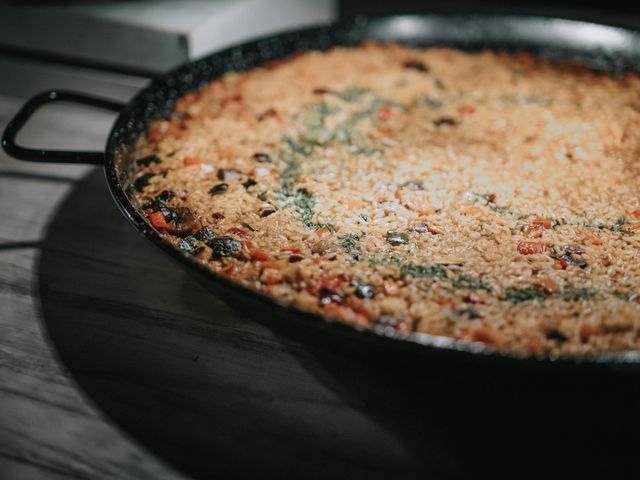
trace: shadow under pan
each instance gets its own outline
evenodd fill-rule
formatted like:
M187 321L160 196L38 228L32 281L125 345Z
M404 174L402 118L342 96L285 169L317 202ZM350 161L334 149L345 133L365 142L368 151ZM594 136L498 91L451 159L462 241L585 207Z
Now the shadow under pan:
M489 365L449 364L439 358L428 364L410 365L386 355L350 356L344 346L302 343L263 319L252 320L233 312L209 293L179 265L138 235L118 212L107 191L102 172L95 169L74 187L51 221L44 238L38 278L44 325L61 359L85 392L117 425L158 456L195 478L419 478L549 478L566 472L573 478L633 472L637 465L637 443L628 439L639 431L638 401L640 394L637 375L571 376L516 368L496 369Z

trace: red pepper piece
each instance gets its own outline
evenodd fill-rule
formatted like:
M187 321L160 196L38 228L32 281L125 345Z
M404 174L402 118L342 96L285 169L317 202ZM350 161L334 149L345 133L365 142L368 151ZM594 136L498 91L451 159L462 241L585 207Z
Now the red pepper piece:
M160 229L166 229L170 227L170 224L166 222L165 218L161 212L148 212L148 217L153 227Z
M518 253L525 255L536 254L540 254L545 252L546 246L543 242L537 242L519 241L517 245L517 249Z
M239 228L235 227L228 229L225 233L229 234L233 234L237 236L247 240L252 238L251 234Z
M255 261L266 261L270 259L271 258L269 254L264 250L260 249L257 249L251 252L251 259Z

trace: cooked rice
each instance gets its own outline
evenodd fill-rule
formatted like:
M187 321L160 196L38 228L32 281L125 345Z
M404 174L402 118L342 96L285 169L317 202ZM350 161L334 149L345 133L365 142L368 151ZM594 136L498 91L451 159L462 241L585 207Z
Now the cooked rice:
M575 354L639 349L640 317L640 182L640 78L635 74L607 74L568 64L537 59L525 54L466 53L444 48L416 49L369 43L360 48L336 48L328 52L310 52L243 73L231 73L179 101L172 119L153 123L140 147L139 198L153 222L175 246L186 250L216 271L285 302L347 322L374 328L421 332L487 343L499 349L536 353Z

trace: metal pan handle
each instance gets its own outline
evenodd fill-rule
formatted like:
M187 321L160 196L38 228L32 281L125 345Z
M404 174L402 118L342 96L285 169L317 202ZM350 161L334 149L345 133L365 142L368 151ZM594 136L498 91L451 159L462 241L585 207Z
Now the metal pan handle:
M73 92L58 90L49 90L36 95L27 101L5 128L2 138L1 144L6 153L14 158L25 161L82 164L104 164L104 153L96 151L73 151L32 149L20 146L16 143L16 138L21 129L36 110L45 104L57 102L70 102L82 104L118 112L124 108L125 104L115 101Z

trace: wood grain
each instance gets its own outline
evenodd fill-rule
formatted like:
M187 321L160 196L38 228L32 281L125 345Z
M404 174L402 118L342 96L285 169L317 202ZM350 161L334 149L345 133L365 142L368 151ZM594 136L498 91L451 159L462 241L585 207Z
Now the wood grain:
M310 478L369 478L406 476L415 468L401 442L318 380L291 353L302 348L283 341L259 325L240 317L210 295L165 256L141 239L120 215L108 195L101 171L89 167L18 163L0 153L0 202L3 206L0 227L0 478L163 479L260 476L273 479L282 475ZM18 140L28 145L102 149L111 118L99 112L57 107L40 112ZM21 96L0 96L0 124L4 124L22 103ZM122 97L122 84L112 88L102 80L85 88L95 93Z
M43 238L58 201L89 171L89 167L19 163L0 153L0 323L0 479L76 479L115 478L182 479L182 475L132 441L126 433L118 429L77 385L61 362L44 330L37 293L38 263ZM0 57L3 74L0 78L0 124L2 128L27 96L48 88L65 87L125 99L133 95L146 79L109 79L109 75L99 76L92 72L52 67L41 62L26 62ZM27 145L41 144L49 146L102 148L111 119L97 112L83 112L79 119L78 112L65 108L45 110L35 118L20 140ZM74 115L74 120L65 117L70 113Z

